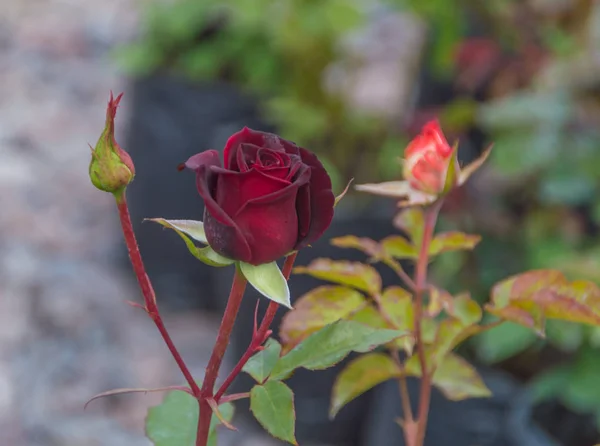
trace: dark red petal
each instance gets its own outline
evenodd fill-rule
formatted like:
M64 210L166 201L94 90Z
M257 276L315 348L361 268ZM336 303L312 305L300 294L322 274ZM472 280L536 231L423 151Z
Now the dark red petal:
M229 170L234 171L245 172L251 169L253 165L259 151L260 147L252 144L242 143L236 151L236 156L235 163L231 162Z
M193 156L184 164L196 172L196 182L198 191L205 203L204 226L209 244L215 251L225 256L239 260L245 261L251 257L250 249L239 228L227 213L221 207L215 199L215 191L218 181L219 171L222 170L218 152L214 150L209 150Z
M331 180L327 172L321 163L315 155L306 149L298 148L303 162L311 168L310 185L310 216L311 220L309 229L307 234L303 239L299 239L296 248L297 249L304 247L318 239L330 225L333 218L335 197L332 191L332 187ZM298 209L298 213L307 211L304 209Z
M270 200L262 199L252 202L248 202L235 218L237 223L247 239L253 256L249 262L256 265L271 262L280 258L294 249L298 235L298 219L296 211L296 203L298 188L292 185L271 196Z
M224 150L224 165L225 169L236 170L231 166L236 164L237 150L242 143L252 144L261 147L265 147L265 132L255 131L245 126L242 130L232 135L226 143Z
M219 180L216 189L216 200L229 216L234 218L243 206L250 201L266 196L268 197L288 187L290 183L286 181L268 175L256 169L252 169L243 173L227 171L223 169L219 176Z

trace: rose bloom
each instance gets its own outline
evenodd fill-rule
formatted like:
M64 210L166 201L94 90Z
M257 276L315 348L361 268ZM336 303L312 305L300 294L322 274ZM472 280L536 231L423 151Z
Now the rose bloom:
M318 158L311 152L273 134L244 128L229 138L224 149L224 161L222 165L218 152L214 150L205 151L191 157L184 165L195 172L198 191L205 203L204 228L209 245L218 253L226 257L255 265L271 262L289 253L316 241L329 226L333 217L335 199L330 178Z
M409 144L405 150L404 156L405 158L403 169L404 177L410 184L412 188L430 194L435 195L439 194L443 191L445 184L447 172L451 161L452 149L443 134L438 121L434 120L424 125L420 134L415 137Z

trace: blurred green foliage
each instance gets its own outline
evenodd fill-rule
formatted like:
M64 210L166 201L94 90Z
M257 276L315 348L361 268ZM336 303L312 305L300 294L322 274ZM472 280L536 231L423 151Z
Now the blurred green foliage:
M142 25L143 35L140 40L120 49L117 56L122 67L130 74L143 75L163 70L198 81L223 81L233 83L262 99L266 118L277 126L280 133L313 149L325 160L339 190L345 185L338 178L359 177L389 179L400 175L400 166L389 162L389 155L394 149L398 158L404 143L394 135L384 117L359 111L349 106L343 96L327 90L324 85L325 70L338 61L349 67L359 67L361 62L344 53L340 46L345 38L365 25L368 18L368 2L357 0L215 0L180 0L166 3L152 1L145 11Z
M535 268L557 268L571 276L600 282L600 70L591 55L600 51L600 6L590 0L563 2L523 2L519 0L488 0L476 3L463 0L386 0L392 7L417 14L426 22L431 35L428 65L438 79L461 91L456 100L435 108L445 127L463 132L475 126L496 144L489 167L503 182L483 201L511 223L509 228L499 232L474 219L465 218L458 227L483 234L483 241L473 254L451 253L434 265L435 278L455 292L469 288L480 301L487 300L490 286L512 273ZM355 176L371 181L398 178L401 170L396 162L408 140L390 129L389 122L379 116L368 115L350 108L343 97L325 90L323 79L326 69L338 61L355 68L361 64L339 49L342 41L369 21L368 0L180 0L163 4L152 1L145 11L142 40L119 50L120 63L132 74L141 75L161 70L177 73L197 81L230 81L264 99L266 115L279 129L280 133L319 152L340 190L345 179ZM472 348L482 361L496 363L523 352L555 349L566 354L570 361L552 370L541 370L533 385L538 396L558 398L575 411L595 412L600 420L600 392L584 390L597 387L594 378L600 371L600 331L564 323L548 323L548 340L542 345L527 330L508 323L477 337ZM478 68L490 66L491 72L477 89L458 89L460 74L455 62L456 49L470 39L468 31L473 22L503 51L497 60L475 63Z

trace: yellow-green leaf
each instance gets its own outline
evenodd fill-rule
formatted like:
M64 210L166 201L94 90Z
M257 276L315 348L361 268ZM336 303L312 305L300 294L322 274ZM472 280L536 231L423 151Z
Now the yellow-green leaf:
M397 214L393 222L396 228L406 233L415 246L420 246L422 242L423 232L425 224L423 210L418 207L414 207L403 210Z
M381 242L381 248L384 254L390 257L401 259L417 259L419 254L418 248L405 238L401 236L390 236L385 238Z
M377 271L371 266L359 262L337 261L323 258L312 261L307 267L297 267L293 269L295 273L307 274L320 279L344 285L350 286L370 294L376 294L380 292L381 286L381 278Z
M350 314L346 319L350 321L354 321L373 328L394 328L389 326L378 311L372 304L367 304L358 310Z
M458 401L470 398L490 397L492 394L483 381L475 368L465 360L459 356L453 353L448 353L438 365L434 373L432 381L433 385L439 389L447 398L454 401ZM421 377L421 371L420 363L416 355L409 359L405 365L406 373L410 376Z
M340 373L337 377L333 388L330 409L329 413L331 418L335 417L339 410L349 402L379 384L393 378L401 376L401 371L397 364L387 355L382 353L371 353L361 356L350 362Z
M287 345L297 343L312 333L331 323L344 318L364 306L366 300L361 293L354 289L341 286L326 285L313 289L295 301L293 310L286 313L280 327L280 337L283 343Z
M429 250L429 255L434 256L445 252L461 250L471 250L481 241L481 236L477 235L467 234L456 231L446 232L436 235L432 241Z
M395 328L401 330L414 331L413 305L411 293L400 287L393 286L385 289L383 294L379 297L379 303L383 312L393 323ZM411 354L414 346L414 336L406 336L395 341L399 347L406 351L407 354Z

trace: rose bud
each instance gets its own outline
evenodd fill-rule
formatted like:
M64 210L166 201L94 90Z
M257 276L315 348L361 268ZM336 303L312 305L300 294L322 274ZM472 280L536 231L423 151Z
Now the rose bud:
M132 181L135 174L134 166L130 157L117 143L114 136L114 122L118 105L122 97L121 93L115 100L111 91L106 113L106 120L105 127L94 149L92 149L92 158L89 168L89 172L90 178L94 186L101 190L115 194L120 194L127 185Z
M229 138L224 149L224 161L222 165L217 151L209 150L192 156L184 165L195 172L198 191L205 203L204 227L208 243L218 253L226 257L255 265L272 262L317 240L330 225L334 210L334 198L330 177L317 157L309 151L276 135L244 128Z
M412 188L432 195L438 195L445 192L454 184L446 185L446 179L451 162L456 162L456 158L452 156L454 151L443 134L438 121L434 120L424 125L420 134L413 139L405 150L403 170L404 177L409 183Z

